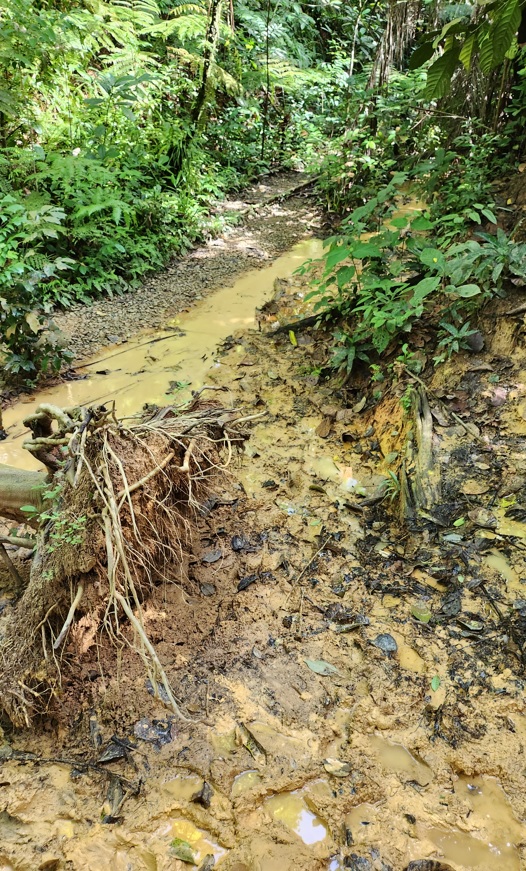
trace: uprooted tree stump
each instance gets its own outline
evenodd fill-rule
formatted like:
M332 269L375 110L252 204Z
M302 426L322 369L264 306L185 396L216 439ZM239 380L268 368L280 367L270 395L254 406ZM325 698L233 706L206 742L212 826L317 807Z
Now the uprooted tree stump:
M234 446L246 437L238 427L244 419L234 412L196 400L182 412L169 407L125 425L104 407L65 410L42 404L26 422L33 435L25 445L44 465L48 474L22 473L0 469L0 515L12 520L29 519L37 534L7 539L33 550L29 582L18 601L0 622L0 706L15 725L28 725L34 715L46 711L59 692L62 671L71 655L81 656L100 631L106 631L113 640L123 639L123 624L131 624L138 653L142 656L153 687L162 687L175 713L183 716L165 673L143 626L141 604L152 585L170 579L190 544L195 518L213 483L216 487L231 457Z

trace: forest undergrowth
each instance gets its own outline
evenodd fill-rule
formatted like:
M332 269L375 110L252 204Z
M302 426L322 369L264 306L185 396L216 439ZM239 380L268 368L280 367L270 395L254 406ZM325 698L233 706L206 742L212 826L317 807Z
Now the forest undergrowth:
M525 280L526 260L521 238L521 218L495 188L495 181L520 169L525 144L522 119L525 94L521 12L517 0L500 0L485 11L441 5L431 11L407 0L400 4L362 2L350 8L336 0L289 5L251 0L230 3L139 0L37 5L31 0L9 0L0 17L0 310L5 380L27 386L66 365L71 355L52 319L52 311L137 287L146 271L156 270L206 236L220 232L227 218L214 208L217 201L248 182L280 168L308 170L318 177L318 191L335 234L328 242L317 308L323 318L336 324L332 365L348 374L356 358L378 365L377 357L396 344L410 368L418 369L410 337L426 312L434 311L435 363L474 342L476 311L490 298ZM397 196L409 190L425 202L424 212L414 219L392 216Z

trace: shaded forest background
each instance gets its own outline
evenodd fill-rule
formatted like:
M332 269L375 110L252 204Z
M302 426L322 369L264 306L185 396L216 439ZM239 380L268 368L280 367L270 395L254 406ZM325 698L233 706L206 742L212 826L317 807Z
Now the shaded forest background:
M437 361L463 346L470 336L469 314L510 280L521 282L526 269L519 229L496 198L491 182L522 165L526 93L521 4L515 0L487 4L370 0L314 0L304 3L273 0L199 0L193 4L167 0L49 0L7 0L0 14L0 304L5 370L10 381L29 384L66 363L69 356L48 318L53 309L136 287L145 271L157 269L199 239L222 230L213 203L252 180L281 167L315 172L328 217L341 233L330 242L318 309L321 317L335 324L333 365L349 372L357 356L367 360L409 331L431 301L446 294L437 319ZM366 247L357 247L362 231L379 229L398 192L410 185L429 203L418 226L401 221ZM359 282L349 258L365 267Z

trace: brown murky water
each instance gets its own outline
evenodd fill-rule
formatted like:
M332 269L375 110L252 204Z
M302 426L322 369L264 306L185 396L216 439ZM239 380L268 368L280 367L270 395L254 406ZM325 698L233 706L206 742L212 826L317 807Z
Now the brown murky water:
M173 334L163 339L163 332L140 337L123 345L110 348L96 357L94 361L86 360L80 371L87 379L68 382L40 391L29 399L6 410L2 420L10 438L0 444L0 462L24 468L38 468L39 464L21 447L25 430L21 422L42 401L65 407L114 401L120 417L137 413L145 403L183 402L191 389L198 390L221 364L215 357L217 346L230 335L255 326L255 309L272 296L275 278L289 275L308 258L318 258L322 250L322 242L314 237L299 243L289 252L279 257L268 267L249 271L229 286L196 303L188 313L183 313L166 324L166 331ZM125 301L123 301L123 317L125 317ZM170 382L175 385L170 392Z
M446 861L457 871L520 871L526 843L526 789L523 749L526 744L526 713L512 673L493 676L492 692L475 700L487 731L474 729L466 706L460 710L468 729L461 747L430 739L425 714L446 705L456 695L446 634L423 635L411 620L411 606L400 591L377 597L365 592L352 546L363 533L356 516L342 507L356 489L373 490L383 476L368 458L350 460L348 445L316 437L320 416L287 381L291 363L268 348L268 359L255 358L248 340L235 344L225 356L216 356L216 345L231 334L254 326L254 308L271 296L274 278L289 275L305 258L319 255L321 242L308 239L266 269L250 272L231 287L215 293L166 328L178 329L177 335L143 337L107 352L82 368L90 377L44 392L6 412L4 419L10 438L0 444L0 461L30 468L32 460L21 448L24 416L41 400L65 406L115 400L119 414L134 414L144 402L165 403L170 382L177 402L205 382L231 388L226 402L238 403L256 395L269 416L254 429L236 473L246 495L241 531L270 530L282 551L266 544L262 553L247 553L238 573L218 520L221 561L203 569L203 579L215 590L210 599L194 595L182 616L170 613L169 598L153 603L147 615L154 625L181 620L180 634L160 636L163 660L191 679L186 704L202 718L190 727L177 723L172 741L158 750L140 742L135 765L115 769L145 781L140 795L126 798L119 824L103 824L103 815L111 811L104 779L80 777L68 765L22 765L12 760L1 763L0 871L181 871L190 866L169 851L174 838L189 844L195 864L232 871L341 871L345 868L401 871L410 860L430 858ZM143 677L133 681L124 670L100 693L100 711L108 740L114 728L131 733L139 717L164 718L167 712L145 693ZM326 556L302 587L298 582L300 568L317 551L320 533L336 521L348 551ZM521 591L521 574L497 545L485 558L488 568L514 592ZM343 632L332 616L340 604L369 615L372 627ZM54 738L19 734L16 745L53 757ZM393 660L385 657L370 643L378 632L389 632L399 647ZM244 571L272 577L238 594L235 586ZM206 779L213 789L209 808L195 801ZM206 673L206 702L191 682L198 673ZM325 675L313 672L306 661L328 663L336 670ZM431 593L441 585L418 567L418 577ZM194 644L192 632L203 622L202 646ZM85 734L76 740L83 753L91 753ZM430 693L431 678L440 677L440 688ZM370 864L352 866L352 853Z

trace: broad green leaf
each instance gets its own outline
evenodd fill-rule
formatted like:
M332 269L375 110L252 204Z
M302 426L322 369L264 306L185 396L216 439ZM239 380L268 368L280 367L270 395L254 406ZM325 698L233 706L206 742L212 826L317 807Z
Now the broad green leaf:
M23 505L25 506L21 506L20 511L25 512L23 513L33 514L38 513L38 509L35 506L31 505Z
M411 56L408 66L410 70L414 70L420 67L430 59L433 55L435 50L432 41L423 44L416 49Z
M440 276L430 276L423 279L414 286L413 291L413 300L422 299L437 288L441 280Z
M479 39L479 44L478 61L483 74L488 75L492 68L493 62L493 45L489 35L489 31L486 31Z
M367 257L376 259L381 258L383 254L380 248L370 242L360 242L360 241L352 246L352 256L358 259L363 259Z
M461 517L454 521L453 526L455 527L459 527L465 525L465 521L466 522L464 517Z
M432 229L434 223L424 216L419 216L411 221L411 229L418 232L427 230Z
M38 314L34 311L28 312L25 316L25 320L33 333L38 333L40 329L40 320Z
M481 290L479 286L475 284L466 284L456 287L455 290L456 294L463 298L470 298L475 296L481 293Z
M437 100L443 97L449 92L452 76L456 68L458 62L459 46L455 44L453 48L445 53L434 62L428 71L426 88L424 94L426 99L431 100Z
M441 684L441 680L438 676L434 676L432 679L431 684L431 688L433 692L436 692L439 688Z
M327 676L333 674L340 674L337 668L331 664L323 660L315 660L305 659L304 661L311 670L317 674L324 676Z
M503 6L497 5L494 22L490 30L490 34L492 43L493 54L491 67L496 67L504 60L506 53L509 49L517 32L521 22L521 8L519 4L519 0L508 0Z
M493 211L488 208L483 208L480 210L482 215L488 219L486 220L488 220L493 223L497 223L497 219Z
M440 35L439 40L443 39L446 35L452 31L456 33L464 31L466 28L466 24L460 16L446 23L443 27ZM458 26L460 23L460 29Z
M326 268L330 269L349 257L350 253L349 247L346 245L342 245L337 247L330 250L325 259Z
M354 265L344 265L338 270L336 275L338 288L344 287L347 283L353 279L356 274L356 269Z
M445 265L445 258L443 253L439 249L433 248L425 248L420 254L420 261L425 265L436 271L443 272Z
M472 34L466 38L460 50L459 59L466 71L469 71L474 49L476 45L476 34Z
M398 229L404 229L409 224L409 219L405 216L399 216L401 217L394 218L389 221L390 225Z

